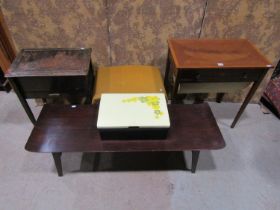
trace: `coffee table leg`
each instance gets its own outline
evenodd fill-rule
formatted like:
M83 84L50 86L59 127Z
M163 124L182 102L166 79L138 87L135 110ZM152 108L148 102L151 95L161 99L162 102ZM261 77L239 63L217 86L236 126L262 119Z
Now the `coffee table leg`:
M197 164L199 157L200 151L192 151L192 163L191 172L194 173L195 173Z
M63 176L62 168L61 157L62 153L60 152L56 153L52 153L55 164L57 170L58 176Z

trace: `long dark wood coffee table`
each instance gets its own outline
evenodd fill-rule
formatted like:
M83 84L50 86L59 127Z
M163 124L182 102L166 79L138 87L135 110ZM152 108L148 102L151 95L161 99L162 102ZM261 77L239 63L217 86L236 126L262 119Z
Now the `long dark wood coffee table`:
M169 106L169 111L171 123L171 127L169 131L167 139L163 140L131 140L127 141L121 140L102 141L96 126L98 110L97 106L91 105L70 106L68 105L45 105L42 110L35 126L24 149L33 152L52 153L59 177L63 175L61 160L61 156L63 152L132 152L149 151L153 152L158 151L184 151L188 150L192 151L192 165L191 172L195 172L199 156L200 150L211 150L225 148L225 143L217 124L208 104L203 104L189 105L180 105L178 104Z

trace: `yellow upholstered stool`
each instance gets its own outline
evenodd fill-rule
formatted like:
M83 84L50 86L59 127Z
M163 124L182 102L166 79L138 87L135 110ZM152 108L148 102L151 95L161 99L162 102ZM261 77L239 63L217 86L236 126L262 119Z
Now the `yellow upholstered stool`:
M152 66L132 65L127 66L102 67L97 70L97 75L95 84L93 100L91 101L94 103L100 99L102 93L164 93L165 95L165 91L160 71L158 68Z

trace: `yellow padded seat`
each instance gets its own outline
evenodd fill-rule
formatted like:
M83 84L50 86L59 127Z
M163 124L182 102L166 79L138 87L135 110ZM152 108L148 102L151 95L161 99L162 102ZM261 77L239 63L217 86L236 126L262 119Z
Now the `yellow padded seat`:
M159 69L155 67L151 66L135 65L129 65L125 66L101 67L97 70L97 75L95 85L94 94L92 102L94 103L100 99L102 93L164 93L165 95L165 91L161 74Z

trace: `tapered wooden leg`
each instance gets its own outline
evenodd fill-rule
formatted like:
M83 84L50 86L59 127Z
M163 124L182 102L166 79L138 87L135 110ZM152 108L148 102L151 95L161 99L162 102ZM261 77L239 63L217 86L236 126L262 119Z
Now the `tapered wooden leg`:
M94 79L95 75L94 72L95 70L91 60L90 59L90 64L89 71L87 79L87 92L86 97L85 104L91 104L92 102L93 92L93 88L95 77Z
M199 157L200 151L192 151L192 161L191 172L194 173L195 173L197 165L197 164Z
M259 85L256 83L255 82L247 95L238 112L234 119L234 120L231 125L231 128L234 128L237 122L244 111L246 107L250 101L257 89Z
M268 70L269 69L265 69L257 82L254 82L254 83L247 95L236 116L235 117L235 118L231 125L231 128L234 128L238 120L242 114L248 104L256 91L259 86L260 85Z
M36 121L36 120L26 100L21 92L18 87L16 81L13 80L15 79L10 78L9 81L11 85L18 97L29 118L34 125L35 125Z
M173 104L177 104L181 102L178 98L178 91L179 85L178 78L176 78L175 81L171 96L171 103Z
M62 165L61 161L61 157L62 153L60 152L56 153L52 153L52 154L55 164L57 170L58 176L63 176Z
M169 77L170 70L171 66L170 57L170 51L168 50L167 60L166 63L166 67L164 80L164 84L167 95L169 95L170 84Z
M247 95L236 116L234 120L231 125L231 128L234 128L238 120L242 114L248 104L256 91L266 74L267 72L267 71L266 69L263 73L263 74L257 82L254 82L254 83Z
M217 103L221 103L222 100L225 94L226 93L217 93L216 100Z
M182 94L178 94L179 86L180 85L181 71L178 70L178 72L174 82L174 84L171 95L171 103L174 104L178 104L182 103L182 98L178 97Z

